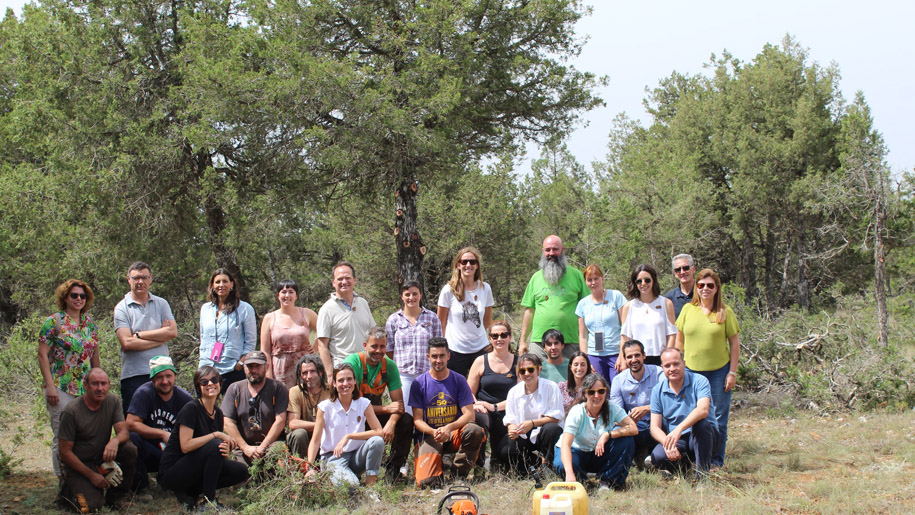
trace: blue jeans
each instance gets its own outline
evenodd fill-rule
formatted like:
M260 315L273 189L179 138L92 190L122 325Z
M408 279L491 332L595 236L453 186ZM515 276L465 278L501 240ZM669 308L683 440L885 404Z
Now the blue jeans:
M585 478L584 474L590 472L596 473L601 480L609 482L613 485L621 487L625 486L631 464L634 451L634 439L630 437L620 437L622 438L611 439L605 444L603 456L598 457L595 452L572 448L572 467L577 479L581 481ZM553 460L553 466L560 478L565 478L565 469L561 459L561 449L556 449Z
M130 441L134 444L138 452L138 456L134 483L132 486L134 490L143 490L149 487L148 472L158 472L161 458L163 450L160 446L158 441L152 441L142 438L138 433L130 432L129 437ZM173 434L177 439L177 431Z
M367 475L377 476L381 465L385 444L381 437L373 436L366 441L356 450L342 453L340 457L335 457L332 452L323 454L322 459L325 463L325 467L331 471L331 482L335 485L343 484L358 485L359 481L358 475L363 472Z
M682 457L679 461L670 461L662 444L657 444L651 454L652 461L656 466L675 473L678 468L684 471L689 462L693 462L697 479L709 471L713 458L713 454L718 442L718 433L714 426L709 420L710 415L694 424L686 434L681 436L676 445Z
M692 371L703 376L709 381L715 411L714 414L717 421L719 436L718 445L712 456L711 463L713 467L720 467L724 464L727 436L727 430L732 392L725 392L725 383L730 367L729 363L717 370L709 371Z
M618 354L603 356L592 355L588 354L588 359L595 373L602 375L608 382L609 385L617 373L615 366L620 354Z
M151 381L151 379L148 374L144 375L140 375L122 379L120 382L120 387L122 402L122 409L125 419L132 399L132 398L138 388L144 384Z

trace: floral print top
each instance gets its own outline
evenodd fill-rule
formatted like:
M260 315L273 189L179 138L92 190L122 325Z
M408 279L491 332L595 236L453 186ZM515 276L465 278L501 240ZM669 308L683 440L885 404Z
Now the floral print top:
M57 387L71 395L78 396L85 393L84 381L91 367L90 358L98 347L98 329L92 318L87 314L82 316L82 323L73 321L65 311L61 311L47 318L39 331L39 342L47 345L50 349L48 356L51 375Z

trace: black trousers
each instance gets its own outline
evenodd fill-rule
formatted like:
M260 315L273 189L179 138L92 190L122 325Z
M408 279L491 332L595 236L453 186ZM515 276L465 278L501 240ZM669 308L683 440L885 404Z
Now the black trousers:
M500 443L498 452L502 455L502 459L517 473L525 475L529 472L531 467L539 467L541 460L533 453L538 450L540 455L547 460L547 464L552 464L556 444L562 434L563 430L558 423L546 423L537 435L537 441L533 443L527 438L510 439L507 434Z
M160 469L158 480L161 486L175 492L180 497L189 497L195 499L201 493L212 501L216 499L216 489L234 485L246 480L250 475L247 466L231 459L224 458L220 452L219 445L221 440L214 438L199 448L185 455L176 462L164 470Z
M389 479L393 479L398 477L400 473L400 468L406 464L413 442L414 428L413 417L406 413L401 415L394 428L394 435L391 445L391 451L387 458L383 463L386 469L385 476ZM391 414L385 414L377 416L383 428L390 418Z

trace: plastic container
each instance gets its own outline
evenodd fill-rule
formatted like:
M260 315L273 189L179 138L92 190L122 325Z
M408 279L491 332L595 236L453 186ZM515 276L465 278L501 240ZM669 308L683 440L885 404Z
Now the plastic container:
M544 489L535 491L533 497L533 515L588 515L588 497L584 486L577 482L551 482Z

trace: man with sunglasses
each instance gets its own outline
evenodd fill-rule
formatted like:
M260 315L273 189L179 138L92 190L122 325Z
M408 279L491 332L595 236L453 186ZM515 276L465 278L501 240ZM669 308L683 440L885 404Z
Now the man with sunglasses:
M284 432L287 418L288 398L288 391L283 383L266 377L266 355L262 351L254 350L245 355L244 366L246 380L236 382L229 386L220 408L225 417L224 432L233 438L237 446L233 451L235 460L251 464L255 458L263 458L272 445L284 445Z
M668 472L685 469L687 461L693 463L697 480L707 476L711 466L711 459L718 446L719 434L709 381L702 375L690 371L686 368L682 352L676 348L668 348L661 352L662 367L665 377L652 390L650 406L651 415L650 428L651 434L658 443L644 463L650 468L657 467Z
M122 401L122 407L125 417L134 394L141 385L150 381L149 361L156 356L168 356L169 350L167 342L177 337L177 326L169 302L150 293L149 288L152 281L151 268L146 262L134 262L127 270L127 280L130 290L116 306L114 310L114 325L117 337L121 347L120 352L122 363L120 386Z
M679 315L683 306L692 300L695 286L695 280L696 270L693 257L686 253L675 255L672 261L673 272L678 281L678 285L664 294L664 296L673 302L675 314L675 320Z

